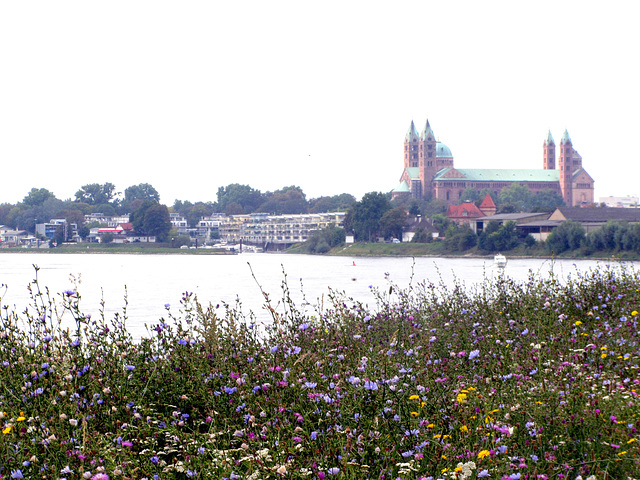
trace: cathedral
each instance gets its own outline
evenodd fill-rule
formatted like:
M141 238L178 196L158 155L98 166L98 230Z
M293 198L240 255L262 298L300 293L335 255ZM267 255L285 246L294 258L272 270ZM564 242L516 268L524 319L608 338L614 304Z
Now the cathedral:
M543 169L459 169L454 167L454 160L450 149L444 144L437 140L428 121L420 134L412 121L404 141L404 167L399 186L392 191L392 198L436 198L444 200L450 204L457 204L464 200L462 196L465 189L470 188L480 191L487 189L498 195L502 189L514 183L527 187L533 194L543 190L551 190L561 194L567 206L579 206L594 203L594 181L582 166L582 158L574 148L566 129L559 145L556 169L556 146L550 131L543 143Z

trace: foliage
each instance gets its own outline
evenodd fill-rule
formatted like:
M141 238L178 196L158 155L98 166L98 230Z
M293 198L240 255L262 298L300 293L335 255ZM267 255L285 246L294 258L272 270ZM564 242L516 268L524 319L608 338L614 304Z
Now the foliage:
M137 185L133 185L126 188L124 192L124 198L120 206L120 211L123 213L129 213L132 209L132 204L136 201L140 201L149 200L159 204L160 200L160 196L157 190L151 185L147 183L142 183Z
M118 194L115 190L115 185L108 182L104 184L93 183L82 186L75 194L76 201L86 203L93 206L100 205L110 204L115 208L117 205L117 196Z
M263 203L263 197L260 191L256 190L249 186L235 183L224 187L219 187L217 194L217 200L219 211L229 214L252 213Z
M407 213L403 207L397 207L386 211L382 216L380 220L380 230L385 239L394 238L402 240L403 236L403 232L407 217Z
M302 251L309 253L317 253L319 254L326 253L331 249L344 243L345 241L345 230L334 225L331 225L321 230L312 232L302 246Z
M600 228L588 234L586 238L586 242L587 246L596 251L631 252L640 253L640 224L630 224L626 222L610 221Z
M155 236L158 241L163 242L167 240L171 227L170 213L166 205L155 204L146 209L144 216L143 227L145 235Z
M478 247L482 250L489 252L507 251L516 247L520 242L519 235L516 229L516 223L512 221L508 221L501 225L495 221L490 221L479 236L478 241Z
M430 243L433 241L433 237L430 232L427 231L423 228L418 228L415 232L415 233L411 240L412 243Z
M503 277L484 283L474 294L461 286L440 290L430 283L413 284L403 291L392 284L376 292L373 308L333 291L324 306L295 305L290 299L285 278L281 308L276 310L265 293L265 311L272 312L270 320L261 326L253 314L244 315L240 305L201 305L193 294L186 292L177 310L167 306L166 314L148 329L148 336L135 340L127 331L127 309L109 318L82 314L80 292L71 289L54 298L35 281L30 287L34 301L23 313L3 308L0 320L0 474L8 478L141 478L356 479L382 478L509 479L595 478L606 480L640 478L637 400L640 351L638 274L624 269L597 270L562 283L554 277L518 283Z
M380 222L382 217L391 207L390 201L385 194L378 192L370 192L365 194L361 200L353 205L348 212L344 221L345 229L354 231L356 241L372 241L381 233Z
M353 195L346 193L330 196L323 196L309 200L309 213L323 213L339 211L347 211L352 205L356 203L356 199Z
M44 188L32 188L28 194L24 198L22 202L25 205L31 207L42 206L47 199L51 198L55 198L54 194L48 190Z
M569 220L563 222L550 233L546 240L545 245L548 251L557 254L570 250L576 249L580 247L585 239L585 231L580 223Z
M303 214L308 212L308 205L305 195L300 187L294 186L289 186L276 191L272 193L268 191L264 196L265 200L257 209L256 211L278 215L287 214Z
M445 243L446 249L450 252L463 252L477 245L478 237L468 225L458 227L454 224L451 224L447 230L445 237Z

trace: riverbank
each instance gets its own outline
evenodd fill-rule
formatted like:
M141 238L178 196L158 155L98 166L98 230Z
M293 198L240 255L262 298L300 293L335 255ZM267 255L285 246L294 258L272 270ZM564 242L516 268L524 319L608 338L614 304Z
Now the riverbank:
M452 252L447 250L443 242L433 242L428 244L412 243L357 243L335 247L326 254L331 255L354 256L377 256L432 257L473 258L493 258L495 254L482 251L475 247L462 252ZM559 255L553 255L541 246L528 247L520 246L509 251L499 252L511 258L570 259L601 260L622 260L635 261L640 260L640 255L630 252L605 252L601 251L590 254L586 254L579 250L565 252ZM293 248L286 251L292 253L303 253L300 248Z

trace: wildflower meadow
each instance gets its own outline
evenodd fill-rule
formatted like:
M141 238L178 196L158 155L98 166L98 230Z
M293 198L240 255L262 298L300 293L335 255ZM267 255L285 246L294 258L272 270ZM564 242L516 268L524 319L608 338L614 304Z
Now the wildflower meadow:
M519 282L501 276L472 288L415 282L403 290L392 284L374 292L376 301L368 306L335 291L315 303L293 304L285 274L280 300L263 295L267 321L242 310L242 305L203 305L189 291L137 340L127 330L127 308L113 316L83 314L81 291L50 292L35 279L29 286L32 301L23 311L4 305L0 312L0 478L87 479L427 479L541 479L598 480L640 478L639 337L640 277L633 269L622 267L577 273L565 281L552 276Z

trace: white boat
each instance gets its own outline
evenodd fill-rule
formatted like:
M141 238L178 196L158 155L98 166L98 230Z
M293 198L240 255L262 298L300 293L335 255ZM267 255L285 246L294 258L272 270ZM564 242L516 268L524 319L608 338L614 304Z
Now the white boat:
M500 254L498 254L494 256L494 266L500 268L505 268L507 263L507 259L504 255Z

